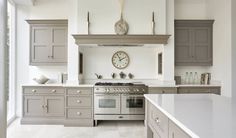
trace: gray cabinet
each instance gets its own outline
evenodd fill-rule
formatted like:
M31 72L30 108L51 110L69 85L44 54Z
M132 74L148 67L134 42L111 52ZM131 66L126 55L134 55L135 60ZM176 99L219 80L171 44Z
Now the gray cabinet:
M213 62L212 46L213 32L213 20L175 20L175 65L180 66L212 66Z
M66 100L65 104L66 102L65 108L66 106L66 112L65 110L66 117L64 125L67 126L92 126L94 125L93 110L93 88L91 87L75 87L73 88L66 88L66 96L65 94Z
M67 20L27 20L27 21L30 25L30 65L40 66L41 65L65 65L67 62L67 37L68 31L67 33L68 27Z
M180 128L174 123L170 120L169 121L169 138L192 138L187 134Z
M23 113L21 123L24 124L63 124L65 115L65 106L64 89L61 87L52 87L48 86L48 87L33 86L31 87L23 87Z
M177 94L177 87L148 87L148 93L151 94Z
M207 86L200 87L196 87L192 86L191 88L191 86L185 87L181 87L181 85L178 89L178 93L181 94L207 94L211 93L220 95L221 93L221 87L219 86L213 86L215 87L211 86L207 87Z

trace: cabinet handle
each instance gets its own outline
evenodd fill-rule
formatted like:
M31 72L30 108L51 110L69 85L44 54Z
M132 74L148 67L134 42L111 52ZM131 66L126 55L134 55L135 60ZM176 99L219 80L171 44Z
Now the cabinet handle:
M162 93L164 94L165 92L163 89Z
M45 108L44 104L43 106L42 104L42 108Z
M77 103L83 103L79 100L77 100Z
M54 56L51 56L51 58L54 58Z
M51 58L51 56L48 56L48 58Z
M77 90L77 93L81 93L81 91L79 90Z
M37 91L34 89L31 91L35 93Z
M159 118L156 118L155 121L158 125L160 122Z
M80 116L81 114L81 112L77 112L76 114Z
M48 113L48 106L47 105L43 106L46 108L46 113Z
M57 91L54 89L53 88L52 93L55 93Z

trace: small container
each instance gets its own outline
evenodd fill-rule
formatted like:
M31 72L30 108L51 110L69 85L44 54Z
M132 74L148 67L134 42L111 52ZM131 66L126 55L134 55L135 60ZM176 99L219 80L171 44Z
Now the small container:
M187 71L185 74L184 80L184 84L189 84L189 73Z
M193 74L194 73L190 72L189 77L189 84L193 84Z
M200 83L199 79L198 74L196 71L194 74L193 80L194 84L199 84Z

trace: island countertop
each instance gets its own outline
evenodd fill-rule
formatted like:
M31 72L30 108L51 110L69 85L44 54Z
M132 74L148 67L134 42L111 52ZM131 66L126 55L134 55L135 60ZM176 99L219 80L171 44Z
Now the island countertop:
M170 119L175 123L182 129L191 136L195 137L196 135L202 138L236 138L236 101L230 98L225 97L212 94L171 94L145 94L145 98L166 115Z

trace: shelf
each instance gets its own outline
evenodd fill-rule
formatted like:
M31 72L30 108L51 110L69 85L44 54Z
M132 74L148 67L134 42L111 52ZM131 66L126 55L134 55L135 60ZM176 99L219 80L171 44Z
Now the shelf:
M171 35L73 35L77 45L86 44L96 44L102 46L141 46L145 44L167 44L168 42L168 40Z

